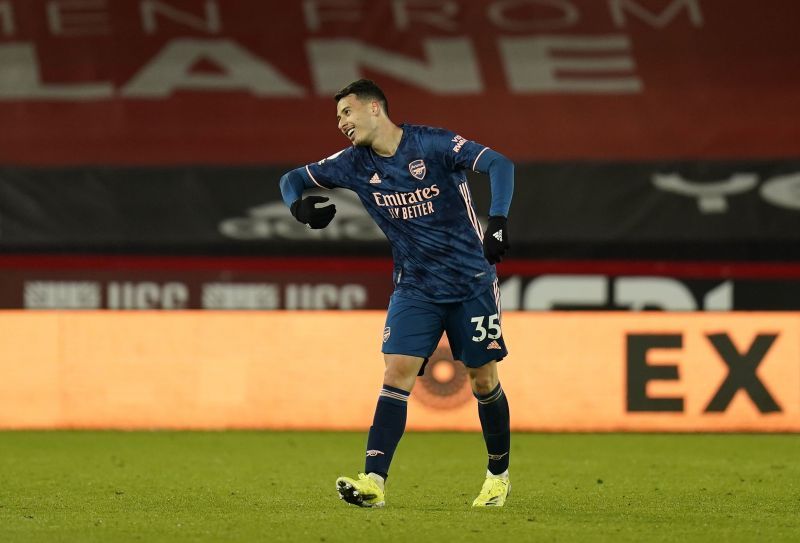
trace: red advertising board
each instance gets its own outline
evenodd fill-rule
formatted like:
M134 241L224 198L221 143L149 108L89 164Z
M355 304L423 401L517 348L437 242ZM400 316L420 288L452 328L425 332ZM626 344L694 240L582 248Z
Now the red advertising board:
M327 156L346 144L335 128L332 94L351 80L364 76L378 80L388 94L394 121L446 126L497 149L517 160L706 158L770 158L800 155L800 124L791 112L800 110L800 53L795 40L800 4L792 0L772 0L762 3L721 0L375 0L280 2L201 0L107 0L90 1L0 0L0 163L44 165L105 164L228 164L301 163Z

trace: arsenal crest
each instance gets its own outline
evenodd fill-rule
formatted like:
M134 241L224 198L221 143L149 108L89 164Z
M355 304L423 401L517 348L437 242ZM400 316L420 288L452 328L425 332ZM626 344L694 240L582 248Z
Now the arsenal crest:
M425 177L426 173L426 165L422 159L418 159L409 163L408 167L411 174L413 176L419 180L421 180Z

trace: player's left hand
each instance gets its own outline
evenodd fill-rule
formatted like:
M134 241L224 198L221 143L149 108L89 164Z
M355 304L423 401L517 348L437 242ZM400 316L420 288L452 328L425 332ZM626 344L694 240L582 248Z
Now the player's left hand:
M484 253L487 260L490 264L495 264L502 261L503 257L510 246L507 230L507 218L502 216L490 216L487 229L484 235L483 243Z

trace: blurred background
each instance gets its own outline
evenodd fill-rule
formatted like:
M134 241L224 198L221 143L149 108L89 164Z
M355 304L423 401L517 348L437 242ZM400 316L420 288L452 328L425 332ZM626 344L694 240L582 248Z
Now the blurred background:
M586 327L624 311L720 312L719 322L732 311L800 311L800 55L796 35L800 6L795 0L771 0L760 3L717 0L315 0L274 2L239 0L0 0L0 306L12 322L22 323L29 310L384 310L392 289L390 247L351 192L328 192L339 214L326 230L310 231L294 220L280 198L278 180L285 171L329 156L348 145L336 128L333 93L361 76L373 79L387 92L393 121L446 127L505 154L516 163L516 188L510 215L511 257L498 266L504 311L598 311ZM475 174L470 180L480 217L485 222L489 203L488 179ZM302 343L302 325L273 324ZM747 354L757 330L744 334L736 351ZM379 367L377 339L363 355ZM786 375L800 371L799 360L788 358ZM791 405L794 426L800 405ZM766 328L773 317L761 313Z

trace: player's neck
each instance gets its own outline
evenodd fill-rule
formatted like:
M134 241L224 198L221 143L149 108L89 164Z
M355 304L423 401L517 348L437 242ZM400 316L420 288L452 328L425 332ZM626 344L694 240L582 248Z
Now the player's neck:
M371 146L374 152L380 156L387 157L393 156L396 152L402 138L403 133L403 129L393 123L389 122L385 129L380 132L373 142Z

